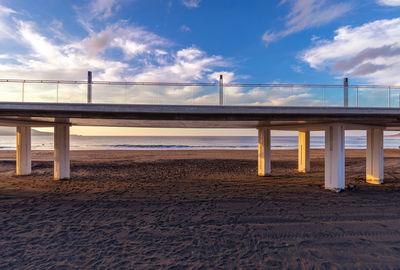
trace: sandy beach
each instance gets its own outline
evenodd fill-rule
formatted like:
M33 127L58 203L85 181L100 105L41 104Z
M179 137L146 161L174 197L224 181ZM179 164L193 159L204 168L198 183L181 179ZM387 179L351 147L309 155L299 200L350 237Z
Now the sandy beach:
M347 150L346 155L346 184L356 185L353 190L337 193L324 190L324 150L311 150L311 173L297 173L297 150L275 150L272 154L273 175L269 177L257 177L257 152L252 150L189 150L155 151L71 151L71 181L53 181L52 151L33 151L33 175L20 177L15 176L15 153L11 151L0 151L0 269L40 269L49 268L72 269L105 268L158 269L238 269L398 269L400 262L400 150L385 150L385 184L378 186L365 183L365 150Z

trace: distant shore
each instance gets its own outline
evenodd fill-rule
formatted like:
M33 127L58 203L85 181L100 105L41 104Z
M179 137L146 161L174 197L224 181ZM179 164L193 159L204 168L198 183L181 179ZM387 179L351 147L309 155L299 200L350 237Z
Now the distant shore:
M311 150L311 173L297 173L297 150L272 150L272 177L257 177L257 150L163 150L71 151L71 180L53 181L53 151L32 151L33 175L20 177L15 176L15 151L0 151L0 255L0 268L49 268L54 265L63 268L133 268L137 269L160 268L263 268L271 269L320 268L334 269L339 268L397 268L400 264L399 233L400 221L400 150L388 149L385 153L385 185L373 185L365 183L365 150L346 150L346 183L355 186L353 190L335 193L323 189L324 177L324 150Z

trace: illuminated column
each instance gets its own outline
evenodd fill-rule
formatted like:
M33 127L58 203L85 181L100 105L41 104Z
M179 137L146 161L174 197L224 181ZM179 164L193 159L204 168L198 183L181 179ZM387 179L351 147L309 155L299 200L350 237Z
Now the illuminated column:
M325 188L330 189L335 191L339 191L345 188L345 135L344 126L341 124L331 124L326 128L325 133Z
M366 182L374 184L382 184L384 179L384 167L383 162L384 164L383 149L383 129L376 128L372 128L367 130L367 139L366 162Z
M65 124L57 124L54 128L54 180L69 179L70 177L70 169L69 146L69 125Z
M301 172L309 172L310 170L310 131L299 131L298 134L298 171Z
M16 130L16 145L17 143L16 152L16 174L19 175L27 175L31 174L31 128L28 126L18 126Z
M258 132L258 175L261 176L269 176L271 173L271 160L270 156L271 150L271 139L270 130L268 129L259 129Z

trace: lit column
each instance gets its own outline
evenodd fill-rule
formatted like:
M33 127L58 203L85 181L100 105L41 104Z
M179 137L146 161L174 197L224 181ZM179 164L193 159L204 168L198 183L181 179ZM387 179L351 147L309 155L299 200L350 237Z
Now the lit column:
M16 142L17 146L16 147L16 174L19 175L27 175L31 174L31 127L27 126L18 126L16 130Z
M54 128L54 180L69 179L70 177L70 168L69 145L69 125L65 124L57 124Z
M337 191L339 191L345 188L345 135L344 126L341 124L331 124L326 128L325 133L325 188Z
M298 134L298 171L301 172L309 172L310 170L310 131L299 131Z
M261 176L269 176L271 173L271 160L270 156L271 150L271 139L270 130L268 129L259 129L258 132L258 175Z
M383 143L383 129L377 128L372 128L367 130L367 139L366 162L366 182L374 184L382 184L384 179L384 166Z

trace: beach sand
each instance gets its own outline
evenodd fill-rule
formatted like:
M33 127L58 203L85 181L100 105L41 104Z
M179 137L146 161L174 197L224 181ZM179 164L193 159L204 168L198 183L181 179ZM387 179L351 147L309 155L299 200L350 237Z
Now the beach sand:
M39 269L49 268L74 269L101 268L166 269L230 269L234 268L259 269L398 269L400 265L400 150L385 150L385 185L365 184L365 150L351 150L346 152L346 184L354 184L356 189L339 193L324 190L324 165L323 150L311 150L311 173L297 173L297 151L281 150L272 152L272 177L257 177L257 152L252 150L196 151L198 150L155 151L71 151L71 180L53 181L52 151L33 151L33 175L20 177L15 177L15 153L11 151L0 151L0 268Z

